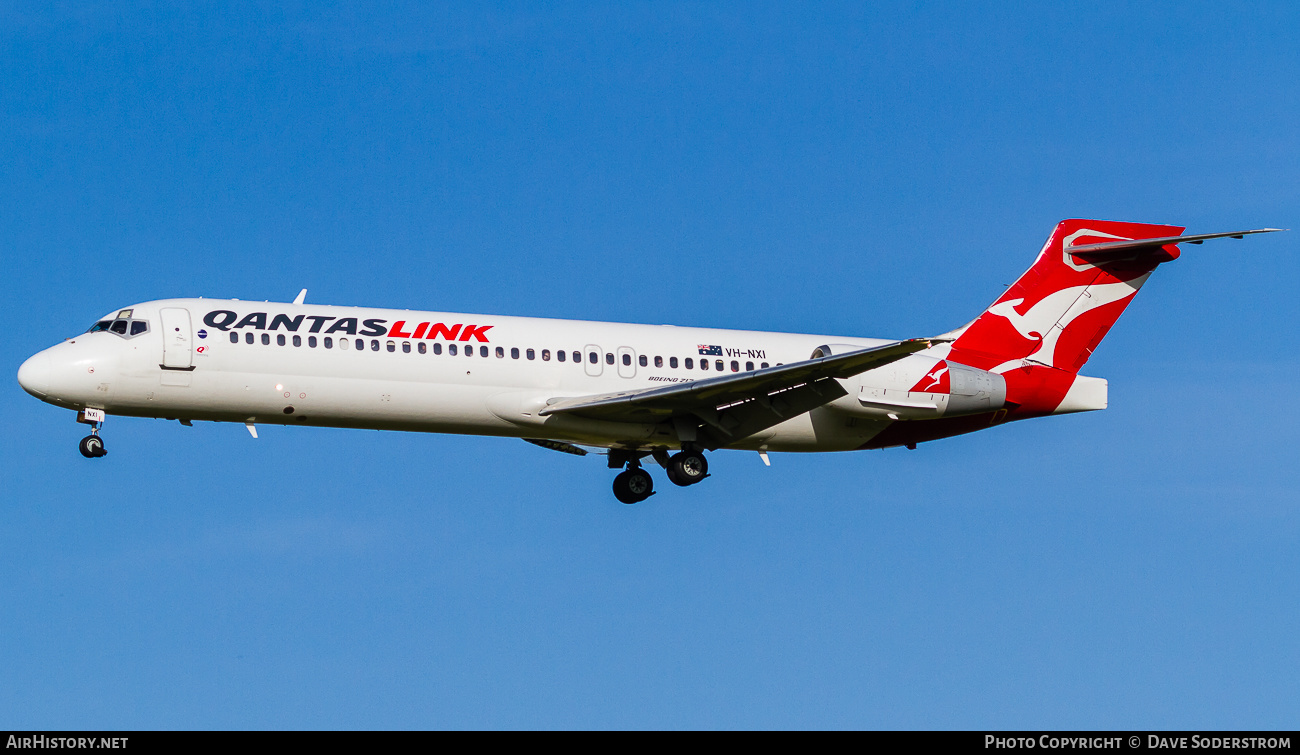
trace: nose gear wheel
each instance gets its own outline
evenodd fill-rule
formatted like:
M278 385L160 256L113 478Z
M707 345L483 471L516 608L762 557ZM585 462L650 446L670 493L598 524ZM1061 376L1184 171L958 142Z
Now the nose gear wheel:
M79 444L80 453L87 458L97 458L106 455L106 452L102 438L96 434L92 434L82 439Z

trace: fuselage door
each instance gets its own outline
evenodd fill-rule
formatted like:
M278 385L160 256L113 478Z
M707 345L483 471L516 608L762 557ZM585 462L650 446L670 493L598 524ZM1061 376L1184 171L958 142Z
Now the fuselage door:
M619 347L616 357L619 375L624 378L631 378L636 376L636 354L635 350L629 347Z
M584 367L587 375L595 377L600 376L603 370L603 351L600 346L588 344L585 348L583 354Z
M189 311L181 308L162 308L161 313L161 323L163 342L163 356L162 367L166 369L187 370L193 366L193 337Z

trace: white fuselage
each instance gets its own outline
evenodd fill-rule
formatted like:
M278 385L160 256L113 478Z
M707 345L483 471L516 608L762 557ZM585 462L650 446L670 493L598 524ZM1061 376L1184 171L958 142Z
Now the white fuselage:
M136 336L106 330L82 334L32 357L19 375L25 388L48 402L74 409L99 408L110 414L192 420L382 429L553 439L593 445L650 448L679 446L671 427L537 414L552 399L631 391L806 360L816 348L830 344L836 352L890 343L877 339L415 311L200 299L176 299L135 304L127 316L148 328ZM861 447L899 415L858 399L891 394L916 403L907 391L942 355L940 346L865 375L841 381L847 396L728 445L733 448L803 451L849 450Z

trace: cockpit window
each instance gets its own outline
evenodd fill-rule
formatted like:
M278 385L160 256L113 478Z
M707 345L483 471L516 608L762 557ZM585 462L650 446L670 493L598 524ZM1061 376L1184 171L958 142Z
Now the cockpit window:
M104 331L113 333L126 338L137 336L149 332L149 326L147 321L130 318L131 310L123 310L116 319L98 321L88 329L87 333L91 333ZM121 316L124 312L126 316Z

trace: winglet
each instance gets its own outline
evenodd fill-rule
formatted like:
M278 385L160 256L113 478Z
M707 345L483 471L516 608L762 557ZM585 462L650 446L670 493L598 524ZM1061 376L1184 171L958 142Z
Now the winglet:
M299 293L293 301L292 303L295 305L300 305L304 303L305 297L307 293L307 289L303 288Z
M257 439L258 437L256 429L254 424L251 420L245 423L246 427L252 438Z

